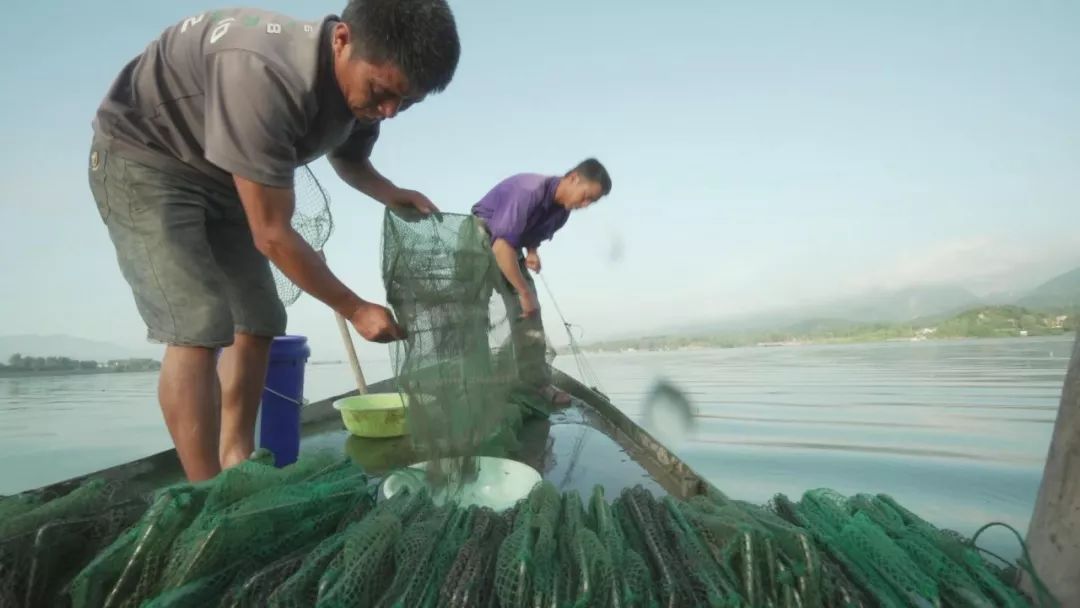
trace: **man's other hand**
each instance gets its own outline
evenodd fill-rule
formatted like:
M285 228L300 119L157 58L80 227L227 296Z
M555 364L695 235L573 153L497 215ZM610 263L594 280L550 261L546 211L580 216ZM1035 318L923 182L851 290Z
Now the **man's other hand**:
M422 215L427 216L439 213L439 209L423 194L417 191L400 188L397 188L392 194L389 201L390 205L414 209Z
M525 260L526 267L534 273L539 273L541 270L541 260L536 250L532 250L527 253Z
M380 305L369 303L363 303L351 315L349 319L359 334L366 340L374 342L385 343L396 341L405 338L405 331L396 323L390 310Z
M525 292L519 295L519 301L522 309L521 318L528 318L536 316L539 314L539 304L535 295L530 292Z

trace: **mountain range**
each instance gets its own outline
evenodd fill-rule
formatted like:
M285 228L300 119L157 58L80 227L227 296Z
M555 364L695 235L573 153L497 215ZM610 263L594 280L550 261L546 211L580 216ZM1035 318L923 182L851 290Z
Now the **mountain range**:
M1042 284L1017 300L1017 304L1024 307L1055 312L1080 309L1080 267L1058 276Z
M26 334L18 335L0 336L0 362L6 363L13 354L36 357L61 356L82 360L90 360L102 362L111 360L146 357L160 359L162 355L162 347L148 344L141 348L130 348L106 342L92 340L65 335L51 335Z
M936 285L918 286L895 290L877 290L825 303L728 318L672 328L662 333L669 335L708 335L781 329L789 331L808 331L848 327L856 325L909 322L928 325L980 306L1013 304L1036 311L1065 313L1080 311L1080 267L1052 278L1030 290L1018 293L1001 293L980 297L963 287L955 285Z
M1048 313L1080 312L1080 268L1075 268L1022 293L1002 293L981 297L962 287L953 285L938 285L913 287L897 290L879 290L827 303L717 320L661 330L651 334L672 336L711 335L777 330L799 333L813 333L825 330L840 330L854 326L878 323L909 323L913 325L928 326L976 307L994 305L1013 305ZM82 360L102 361L142 357L161 359L162 347L149 344L135 348L65 335L27 335L0 336L0 362L6 362L15 352L27 356L64 356Z

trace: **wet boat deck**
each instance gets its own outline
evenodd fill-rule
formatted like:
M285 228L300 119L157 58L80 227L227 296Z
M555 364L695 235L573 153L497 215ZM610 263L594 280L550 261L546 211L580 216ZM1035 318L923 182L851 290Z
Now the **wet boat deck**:
M590 424L587 407L580 401L575 401L570 407L557 411L547 420L529 419L518 434L519 445L506 456L526 464L539 472L560 491L576 490L586 499L597 485L603 488L605 496L614 497L627 488L640 485L658 495L666 494L667 490L614 439ZM374 477L382 477L395 470L427 459L425 455L416 452L411 446L408 437L371 439L354 436L344 429L339 420L330 419L319 423L302 441L302 451L339 449L341 445L350 459Z

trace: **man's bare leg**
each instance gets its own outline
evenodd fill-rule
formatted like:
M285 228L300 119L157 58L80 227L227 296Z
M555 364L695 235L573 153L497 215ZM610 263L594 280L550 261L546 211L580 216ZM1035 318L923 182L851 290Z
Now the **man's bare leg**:
M166 350L159 379L159 400L164 417L186 475L189 481L200 481L214 477L220 470L218 454L219 414L215 373L214 350L210 348L169 345Z
M221 418L219 456L221 468L229 468L247 459L255 449L255 425L266 377L272 338L236 333L233 345L223 351L218 366L221 389Z

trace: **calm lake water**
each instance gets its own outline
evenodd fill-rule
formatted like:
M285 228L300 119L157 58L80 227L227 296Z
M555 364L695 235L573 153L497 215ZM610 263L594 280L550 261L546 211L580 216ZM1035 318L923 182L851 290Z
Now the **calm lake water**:
M830 487L844 493L887 493L936 524L968 533L988 521L1004 521L1025 532L1039 483L1072 344L1072 338L896 343L588 355L601 387L626 414L640 419L650 387L665 378L686 394L695 412L693 428L670 445L695 469L732 497L763 503L779 492L796 497L809 488ZM119 463L170 447L155 397L156 373L0 379L0 494L16 492ZM345 365L308 366L306 397L314 399L346 391L353 380ZM387 361L366 364L368 380L382 379L390 373ZM576 375L573 357L561 356L555 365ZM990 546L1001 547L1006 537L990 539Z

